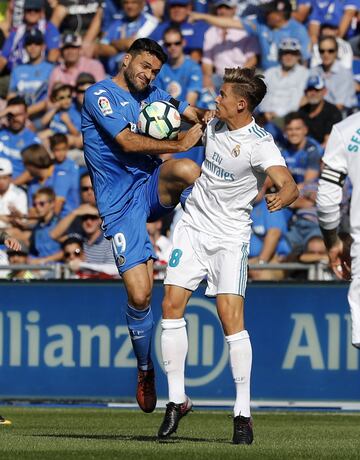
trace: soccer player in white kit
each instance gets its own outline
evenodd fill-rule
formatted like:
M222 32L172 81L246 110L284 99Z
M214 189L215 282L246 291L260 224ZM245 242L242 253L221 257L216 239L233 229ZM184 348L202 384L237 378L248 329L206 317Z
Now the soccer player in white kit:
M186 202L184 215L175 228L172 253L169 260L165 282L165 296L163 302L161 345L164 366L168 381L169 398L164 419L158 433L160 439L169 437L177 428L180 419L191 410L192 402L185 394L184 369L188 346L184 313L187 302L202 280L207 277L207 296L216 296L217 309L229 347L231 368L236 388L236 400L234 408L234 425L233 444L251 444L253 437L250 413L250 375L252 360L252 352L249 335L244 326L244 299L247 280L247 263L251 226L250 213L254 202L268 175L279 191L266 196L268 211L273 212L292 203L298 196L297 187L271 135L255 123L251 113L266 94L266 86L261 76L255 75L255 69L225 69L224 82L216 99L216 118L208 123L204 139L206 151L200 177L196 180L193 190Z
M323 158L324 167L320 177L317 198L318 215L320 225L328 252L331 267L339 279L351 279L348 295L352 324L352 343L355 347L360 348L360 180L360 113L357 113L334 125L328 140ZM349 247L339 238L337 230L340 222L340 204L342 200L342 187L348 174L353 187L350 210L350 231L352 239L351 254L349 252Z

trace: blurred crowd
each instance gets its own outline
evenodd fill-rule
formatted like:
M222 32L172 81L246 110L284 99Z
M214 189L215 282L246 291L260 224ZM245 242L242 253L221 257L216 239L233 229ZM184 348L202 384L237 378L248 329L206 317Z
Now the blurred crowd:
M104 238L90 178L84 162L81 132L81 110L85 90L97 81L114 76L128 47L137 38L148 37L158 41L170 57L154 83L176 98L204 108L215 109L214 100L221 85L224 69L228 67L256 67L265 77L268 93L256 112L257 123L273 135L301 192L300 196L290 208L273 214L267 212L263 195L273 186L268 182L254 204L249 264L296 262L326 264L327 257L316 215L315 202L322 155L333 124L357 110L360 102L360 0L272 0L148 0L0 0L0 228L22 241L21 252L0 250L0 266L10 265L8 270L0 270L0 278L29 279L49 276L46 269L33 270L13 264L45 266L51 263L62 263L71 278L118 277L110 242ZM148 230L159 258L154 276L161 279L171 247L172 230L182 211L177 209L169 218L148 225ZM251 279L280 279L298 274L283 270L250 270ZM348 209L351 196L351 184L346 181L343 197L343 234L348 232ZM202 146L174 157L189 157L201 165L204 153ZM360 133L353 143L360 144ZM332 277L323 270L323 277Z

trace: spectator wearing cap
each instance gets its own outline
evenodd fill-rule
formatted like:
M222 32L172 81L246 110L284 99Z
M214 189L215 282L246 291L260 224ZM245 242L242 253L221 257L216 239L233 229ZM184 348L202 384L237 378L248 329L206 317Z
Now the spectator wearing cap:
M0 58L0 72L6 67L10 70L15 66L19 64L29 63L29 57L24 47L24 39L26 31L37 28L43 33L44 37L46 57L49 62L57 62L59 55L59 31L51 22L47 22L43 17L44 13L44 0L25 0L24 7L24 13L23 24L11 31L1 51Z
M43 33L38 29L31 29L25 32L24 39L24 47L29 57L29 62L26 64L22 64L15 67L11 73L9 89L10 93L9 97L19 95L23 97L28 106L28 114L30 118L40 114L45 111L48 86L48 82L54 65L44 60L44 54L45 46Z
M222 80L225 68L238 67L255 67L257 64L257 57L260 53L260 50L257 38L249 34L243 30L235 29L229 29L225 30L215 26L211 26L205 33L204 42L202 64L202 68L204 76L204 87L217 93ZM237 0L217 0L214 4L216 15L220 17L234 17L238 3Z
M354 21L360 9L360 0L331 0L326 2L318 1L314 1L312 5L312 10L309 19L309 33L312 43L317 43L320 35L321 24L329 24L339 28L339 37L348 39L352 37L356 34L356 21Z
M337 59L341 64L345 68L351 70L353 65L353 52L350 43L339 36L339 28L331 24L325 24L327 23L321 25L320 34L321 37L335 37L337 42L338 48ZM310 67L315 67L321 64L322 61L320 56L318 43L313 44L312 57L310 63Z
M144 38L149 36L156 28L159 22L155 17L144 11L145 5L145 0L122 0L123 17L112 22L108 30L105 30L97 51L98 55L106 60L106 67L107 71L110 75L114 75L118 73L119 65L126 51L137 38Z
M186 42L184 52L197 62L201 61L203 49L204 35L208 27L205 22L201 21L195 24L189 22L190 15L192 10L192 4L191 0L168 0L167 4L169 19L160 23L149 38L159 42L159 44L163 45L162 38L165 30L169 27L175 25L179 27Z
M26 127L27 117L27 106L24 99L19 96L8 99L7 106L2 113L1 116L5 117L6 123L0 130L0 157L5 158L11 161L13 168L13 178L17 185L21 184L22 177L21 177L25 170L20 152L25 148L33 144L40 144L41 142L35 133Z
M53 87L48 105L48 110L41 119L41 123L43 131L39 132L39 137L44 140L56 133L62 133L68 135L68 139L70 146L74 145L73 139L80 138L81 120L79 117L72 98L73 92L73 87L66 83L56 82Z
M50 77L48 94L51 94L52 88L56 82L66 83L74 87L76 83L76 80L80 73L85 72L91 73L97 82L105 78L105 73L103 65L98 61L81 55L81 45L82 41L80 36L72 33L66 33L62 36L61 47L61 63L53 71Z
M300 111L307 116L310 122L308 123L309 131L309 135L319 142L324 147L325 147L327 139L334 124L342 120L342 114L338 108L324 99L327 91L326 89L324 80L318 75L310 76L306 84L305 92L305 96L303 99L303 104Z
M44 187L51 188L54 192L54 214L62 217L68 214L79 205L78 171L62 167L60 163L55 163L47 151L43 146L33 145L24 150L22 153L24 165L34 179L28 185L28 198L29 206L34 206L33 200L33 196L40 188Z
M28 213L27 197L25 192L20 188L16 186L12 183L13 166L10 160L4 158L0 158L0 229L2 230L6 228L9 234L13 234L9 228L12 227L12 218L22 216Z
M265 70L271 67L278 65L278 47L282 39L287 38L295 38L300 42L302 58L306 61L310 56L309 52L310 46L309 36L305 27L291 17L292 8L289 0L274 0L261 6L263 14L258 17L232 18L196 13L191 14L192 20L203 20L212 25L224 28L230 28L243 29L249 34L258 37L261 53L261 67Z
M305 86L309 72L307 68L300 64L301 54L301 47L299 41L293 38L283 38L279 45L279 54L280 66L272 67L265 71L265 81L267 85L267 92L258 109L265 113L266 117L269 121L275 118L282 118L291 111L295 111L299 109Z
M320 38L319 43L319 51L321 58L322 64L312 69L312 74L321 76L325 83L327 91L325 98L327 101L337 106L338 108L346 113L357 105L357 100L355 90L354 76L351 70L345 69L337 59L338 46L336 38L328 36Z

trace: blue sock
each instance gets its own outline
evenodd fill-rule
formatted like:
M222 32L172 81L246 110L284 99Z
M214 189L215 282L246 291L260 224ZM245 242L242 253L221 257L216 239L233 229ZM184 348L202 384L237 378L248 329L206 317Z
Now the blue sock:
M128 305L126 313L127 322L130 335L132 342L134 352L137 359L139 369L144 370L152 369L153 367L151 356L151 347L152 333L154 324L151 306L143 310L138 310Z
M191 185L189 186L183 190L180 196L180 202L183 209L185 210L185 204L187 199L191 192L193 188L193 185Z

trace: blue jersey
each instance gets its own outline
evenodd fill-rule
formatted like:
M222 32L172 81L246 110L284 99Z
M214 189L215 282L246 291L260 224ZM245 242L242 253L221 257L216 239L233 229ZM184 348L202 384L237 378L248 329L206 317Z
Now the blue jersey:
M304 61L310 58L309 48L310 42L309 36L306 29L302 24L295 20L291 19L279 29L271 29L264 21L261 17L259 19L251 17L247 17L241 19L244 28L247 33L258 37L261 51L261 65L264 70L279 64L278 57L278 47L282 39L291 37L299 40L301 47L301 54Z
M175 98L181 100L186 100L188 92L196 92L200 95L202 88L202 74L201 67L193 60L190 57L186 56L184 61L179 67L173 67L166 63L163 66L156 79L156 85L160 88L169 93Z
M299 150L295 150L288 144L281 152L292 175L297 184L304 182L304 177L307 170L310 169L320 171L320 161L323 154L323 149L319 143L311 137L307 137L306 143L304 148Z
M16 29L11 31L3 46L2 50L0 51L0 55L7 59L7 66L10 70L17 65L27 63L29 59L24 47L24 35L27 27L24 24ZM45 23L42 19L35 27L39 28L44 33L44 37L46 48L46 53L50 50L59 48L60 35L58 29L50 22Z
M356 11L360 11L360 0L313 0L312 5L312 10L311 14L309 18L309 22L314 22L320 24L328 24L337 27L339 27L342 18L346 10L349 9ZM346 38L350 38L355 35L356 31L356 24L350 24L349 28L346 34Z
M70 119L74 125L76 129L81 130L81 115L73 103L70 108L66 111L60 111L55 114L48 127L55 133L69 134L69 130L65 123L61 120L61 116L64 112L68 113Z
M28 106L43 100L47 98L48 84L49 78L54 66L53 64L45 61L38 64L25 64L15 67L11 73L9 88L10 92L15 92L19 95L24 97Z
M13 178L17 177L24 172L25 168L22 160L21 151L26 148L34 144L40 144L41 142L34 132L26 128L17 133L15 133L5 128L5 129L0 130L0 157L5 158L11 161L13 168Z
M48 223L42 222L38 223L34 228L31 236L30 243L30 255L37 257L46 257L54 254L61 250L61 246L59 242L56 241L51 238L50 233L57 224L58 222L58 217L54 216Z
M203 50L204 35L209 26L203 21L198 21L195 25L185 21L181 23L180 22L179 26L183 36L186 43L184 50L185 54L190 54L194 50ZM166 21L159 24L149 38L150 38L156 41L161 45L163 44L163 34L169 26L173 25L170 21Z
M61 218L64 217L79 206L80 202L79 183L79 170L77 165L70 159L66 159L63 163L55 164L54 170L52 175L46 179L46 181L40 184L37 180L33 180L28 186L28 202L30 207L34 204L32 198L38 189L44 187L51 187L54 191L56 196L65 199L60 215Z
M286 255L290 252L290 248L286 240L285 235L287 231L287 222L286 215L283 209L273 213L268 211L265 199L260 200L262 201L255 203L251 213L252 227L252 232L251 236L249 257L258 257L260 254L263 247L264 239L267 233L270 228L277 228L282 232L276 250L276 254L281 255Z
M106 225L124 214L134 195L134 191L142 184L147 181L160 162L156 157L144 154L125 154L115 139L118 134L127 127L136 133L139 114L143 105L158 100L170 100L171 96L153 85L142 93L133 94L121 88L111 80L107 79L97 83L86 90L82 114L82 128L84 143L84 155L92 181L99 211ZM181 114L186 108L188 103L180 102L178 109Z

